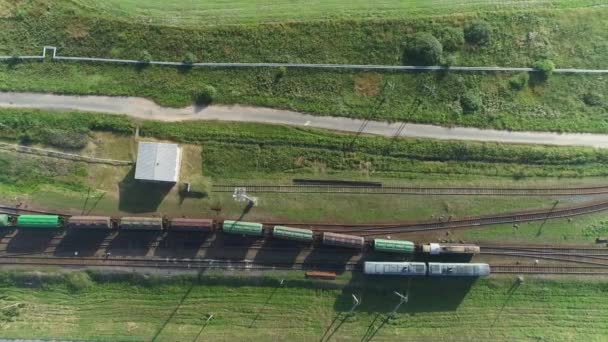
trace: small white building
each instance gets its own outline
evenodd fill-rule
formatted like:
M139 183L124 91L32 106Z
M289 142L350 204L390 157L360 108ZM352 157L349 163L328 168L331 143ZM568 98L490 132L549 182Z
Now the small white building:
M177 144L171 144L151 142L139 142L135 174L135 179L139 180L159 182L170 182L174 183L178 182L181 162L181 150Z

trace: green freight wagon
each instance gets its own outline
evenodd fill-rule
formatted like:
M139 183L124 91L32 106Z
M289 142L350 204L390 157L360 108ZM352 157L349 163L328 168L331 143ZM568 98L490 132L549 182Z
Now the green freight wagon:
M21 215L17 218L17 222L16 226L20 228L42 228L53 229L60 228L62 224L61 225L60 217L56 215Z
M415 245L413 242L402 240L375 239L374 240L374 250L376 251L394 253L404 253L409 254L414 253L415 249Z
M274 226L273 229L272 234L275 238L291 240L309 242L313 240L313 231L306 229L295 228L280 226Z
M8 227L10 225L9 222L9 216L5 214L1 214L0 217L0 227Z
M259 223L243 222L239 221L225 220L223 224L223 232L230 234L237 234L255 236L263 236L263 225Z

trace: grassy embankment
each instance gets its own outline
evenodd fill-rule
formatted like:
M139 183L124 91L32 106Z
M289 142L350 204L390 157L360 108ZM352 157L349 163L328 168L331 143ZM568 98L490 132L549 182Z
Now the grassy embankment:
M374 179L396 184L408 185L453 186L457 184L512 186L531 186L602 185L605 172L603 165L608 156L608 151L601 149L508 145L404 139L393 140L377 137L361 136L353 143L352 136L328 133L320 130L246 124L195 122L169 124L146 121L135 122L126 117L83 113L48 113L36 111L4 109L0 116L0 136L6 141L26 140L32 143L61 148L83 144L87 145L80 153L105 158L132 159L134 143L131 134L135 126L139 125L142 137L180 142L187 147L181 181L191 181L195 190L208 191L211 184L252 182L273 184L290 182L293 177ZM86 201L86 211L119 215L127 213L159 212L171 215L212 216L219 214L225 217L239 217L243 211L243 204L234 202L229 194L212 193L206 198L181 198L175 189L152 191L149 186L140 187L133 181L131 168L76 163L1 152L7 172L2 182L3 198L11 204L15 197L38 206L60 210L70 209L80 213ZM524 197L516 199L505 197L428 196L382 196L262 194L258 205L243 217L250 220L288 220L374 222L454 217L538 208L551 208L558 198L546 197ZM571 231L573 241L590 241L596 237L580 232L603 218L600 213L595 220L575 227L564 220L558 228L545 230L538 238L560 240L566 229ZM560 199L559 206L572 204L582 199ZM59 170L65 170L64 178L55 176ZM87 202L87 190L90 186L93 191ZM503 231L505 237L513 233Z
M192 341L212 340L216 341L289 339L298 341L313 340L424 340L484 340L603 341L606 327L605 284L598 280L571 279L547 280L529 278L520 286L514 285L514 278L485 279L472 283L461 280L430 281L425 279L414 279L409 287L410 300L391 321L386 318L395 305L394 290L407 292L408 282L401 279L372 280L358 277L354 279L342 278L335 284L324 284L301 280L299 273L291 274L277 273L254 279L247 275L188 277L164 279L134 275L112 276L96 273L74 273L66 275L14 273L2 272L1 276L0 325L5 338L78 339L105 341L125 340ZM351 292L363 299L353 316L346 315L351 305ZM206 326L205 321L211 313L214 317ZM284 286L278 287L279 279L286 279Z
M390 20L354 20L365 16L362 4L345 5L340 9L354 8L355 13L348 21L335 10L336 20L273 24L181 27L179 20L167 26L145 24L128 18L132 3L117 7L126 11L126 17L110 18L109 7L83 9L65 1L48 2L37 0L6 9L6 15L0 19L0 28L5 32L4 53L38 54L42 45L53 44L62 47L61 54L125 58L139 58L143 49L149 51L154 59L181 60L190 52L198 61L281 61L323 63L402 64L403 44L415 32L426 31L439 36L449 27L460 31L468 23L483 18L493 26L490 44L481 48L465 44L443 54L459 65L510 65L525 66L542 57L550 57L560 67L605 68L608 40L602 24L608 9L604 7L584 8L595 2L547 2L527 4L525 13L519 5L487 5L493 12L471 13L466 5L441 3L443 9L455 12L429 18L426 10ZM520 90L511 89L512 74L406 73L378 73L261 69L249 70L148 68L120 66L48 63L4 64L0 69L0 89L20 91L49 91L67 93L146 96L164 105L179 106L188 105L205 84L216 87L216 103L240 103L291 109L319 114L361 117L377 119L522 130L542 130L608 132L606 86L601 76L553 76L545 83L534 77ZM475 112L463 115L460 100L466 93L481 97L482 107ZM237 12L228 22L250 21ZM147 4L149 13L152 17L157 4ZM413 105L415 99L421 100L420 106ZM377 15L391 14L380 10ZM172 5L166 4L169 14ZM192 3L194 7L207 5Z

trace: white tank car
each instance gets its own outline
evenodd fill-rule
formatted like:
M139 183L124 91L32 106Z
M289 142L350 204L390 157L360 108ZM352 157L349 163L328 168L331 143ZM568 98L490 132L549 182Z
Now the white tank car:
M443 277L447 276L464 277L475 277L488 276L490 273L490 268L488 264L478 263L434 263L428 262L428 276L436 276Z
M426 276L427 272L427 268L425 262L364 262L364 273L371 275L389 275L412 276Z

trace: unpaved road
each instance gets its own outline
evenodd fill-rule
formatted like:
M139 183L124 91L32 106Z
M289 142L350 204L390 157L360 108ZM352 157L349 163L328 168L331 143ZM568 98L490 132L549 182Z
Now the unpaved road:
M375 121L370 121L366 124L364 120L304 114L285 110L240 106L212 106L201 108L192 106L179 109L162 107L147 99L131 97L75 96L29 93L0 93L0 107L31 108L61 111L87 111L126 115L138 118L165 121L209 120L242 122L250 122L310 127L349 132L357 132L392 137L399 132L399 136L405 137L514 143L571 146L586 146L608 148L608 135L596 134L565 134L542 132L514 132L460 127L448 128L433 125L390 123Z

